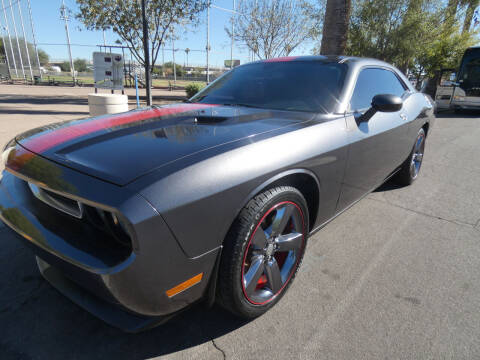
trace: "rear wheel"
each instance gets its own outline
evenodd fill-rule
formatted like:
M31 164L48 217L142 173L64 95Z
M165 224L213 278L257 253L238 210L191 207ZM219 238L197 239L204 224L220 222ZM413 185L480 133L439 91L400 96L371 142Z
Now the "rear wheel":
M251 318L261 315L278 302L290 285L298 269L304 254L308 233L308 211L305 199L299 191L292 187L279 187L265 191L258 195L249 202L241 212L232 227L225 241L219 270L218 287L218 302L228 310L242 317Z
M426 134L423 128L421 128L418 133L416 140L411 153L402 165L401 169L397 174L395 178L396 182L402 185L409 185L413 183L418 177L423 160L425 145Z

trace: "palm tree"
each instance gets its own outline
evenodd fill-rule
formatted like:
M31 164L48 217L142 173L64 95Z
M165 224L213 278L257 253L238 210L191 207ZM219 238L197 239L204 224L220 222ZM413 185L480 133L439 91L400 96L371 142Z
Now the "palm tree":
M480 4L480 0L466 0L467 9L466 12L465 16L463 29L463 33L467 32L470 30L475 10Z
M343 55L347 44L348 31L351 9L351 0L327 0L321 47L320 53L326 55Z

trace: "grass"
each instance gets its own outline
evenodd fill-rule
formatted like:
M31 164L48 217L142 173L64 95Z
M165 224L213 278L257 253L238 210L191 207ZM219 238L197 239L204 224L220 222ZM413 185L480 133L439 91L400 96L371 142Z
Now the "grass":
M73 78L69 75L43 75L43 82L51 81L62 82L71 82ZM173 87L174 82L173 80L161 79L152 79L152 87L159 87L168 88L170 83ZM206 86L206 82L177 79L176 86L180 87L184 87L192 83L200 83ZM83 84L93 84L94 82L93 77L84 77L82 76L77 78L78 81ZM23 78L19 78L15 80L23 80Z
M171 83L173 87L174 82L173 80L159 79L153 79L151 84L155 87L168 87L170 82ZM202 82L186 80L178 80L177 78L176 85L177 86L184 87L191 83L201 83L205 85L206 85L206 82Z

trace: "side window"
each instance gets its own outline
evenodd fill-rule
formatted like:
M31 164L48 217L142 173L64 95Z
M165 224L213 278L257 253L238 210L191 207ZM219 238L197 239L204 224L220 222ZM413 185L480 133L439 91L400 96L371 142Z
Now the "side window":
M389 94L396 95L401 97L404 93L406 89L395 74L391 71L378 68L368 68L361 71L358 77L352 98L350 104L350 110L354 111L365 110L370 108L373 97L379 94Z

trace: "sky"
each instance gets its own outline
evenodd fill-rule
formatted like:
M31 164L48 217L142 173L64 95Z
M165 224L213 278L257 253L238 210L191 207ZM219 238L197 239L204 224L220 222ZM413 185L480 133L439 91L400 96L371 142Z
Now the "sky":
M68 59L68 48L64 45L46 45L49 44L66 44L66 35L64 22L60 18L59 8L62 0L31 0L34 25L39 48L45 50L53 60ZM186 61L185 49L190 47L191 51L188 56L188 64L193 65L204 65L206 61L206 53L193 50L204 50L206 46L206 10L200 16L202 23L195 29L186 32L181 29L177 29L177 35L181 38L175 42L176 51L175 56L176 62L183 65ZM225 26L230 26L230 13L211 7L210 14L210 42L211 46L210 59L211 66L223 66L224 60L230 58L230 40L225 31ZM96 45L103 44L103 33L98 31L87 31L83 25L72 16L69 26L71 43L75 44L72 48L72 54L74 58L92 58L92 52L97 51ZM234 59L240 59L242 63L248 62L249 54L247 48L236 45L234 49ZM233 0L212 0L212 4L220 7L232 9ZM291 55L310 54L313 44L309 43L297 50ZM107 44L113 44L119 37L111 31L106 31ZM75 14L78 10L75 0L65 0L66 6ZM172 44L167 44L165 54L165 61L172 61ZM26 0L22 0L24 12L26 12ZM161 63L162 59L160 54L157 63ZM6 4L11 0L4 0Z

